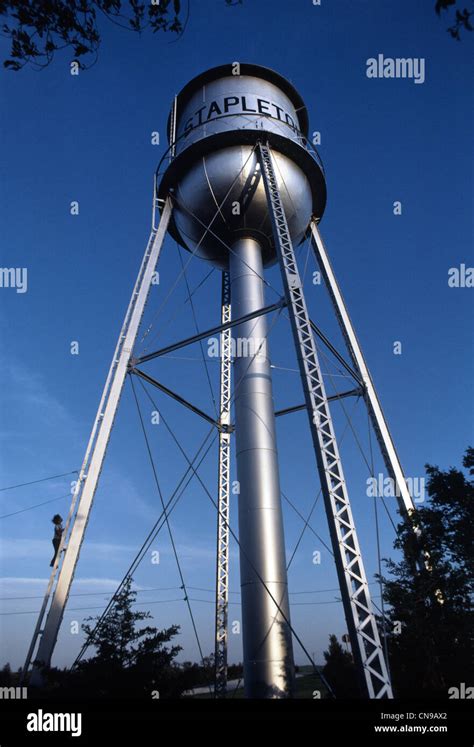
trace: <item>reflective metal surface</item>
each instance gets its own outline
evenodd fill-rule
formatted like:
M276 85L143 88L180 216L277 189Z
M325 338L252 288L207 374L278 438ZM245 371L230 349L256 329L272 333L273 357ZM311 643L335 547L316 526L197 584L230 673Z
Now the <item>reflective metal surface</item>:
M258 160L252 147L248 145L237 145L207 155L192 164L177 186L174 218L176 226L184 243L193 252L198 244L197 256L211 261L226 270L228 261L228 246L240 236L250 236L258 240L262 247L265 266L274 261L275 255L267 202ZM293 242L298 243L302 240L312 216L312 197L310 185L303 171L286 156L279 153L275 153L280 188ZM214 218L209 230L205 230Z
M177 126L176 155L197 141L217 133L233 130L255 129L278 133L297 142L300 129L299 118L292 101L282 90L268 80L256 76L230 74L231 66L229 65L229 75L211 81L194 92L177 113Z
M288 624L290 618L288 598L286 565L271 375L267 346L267 318L262 316L235 327L234 335L236 356L234 367L234 385L237 473L240 488L239 499L239 529L245 692L248 697L280 698L291 696L294 673L291 633ZM264 307L261 249L254 239L243 239L234 243L230 259L232 314L237 318Z
M171 158L164 174L158 169L157 179L159 199L165 199L171 190L176 196L174 216L169 231L178 242L198 256L214 263L222 270L228 270L228 246L241 236L254 237L261 245L265 267L272 264L276 258L265 195L254 149L259 141L271 144L276 161L279 183L293 243L299 243L308 230L312 216L320 220L324 211L326 200L325 178L320 160L307 139L308 123L306 108L298 92L288 81L274 71L257 65L231 63L201 73L184 87L175 99L168 125Z

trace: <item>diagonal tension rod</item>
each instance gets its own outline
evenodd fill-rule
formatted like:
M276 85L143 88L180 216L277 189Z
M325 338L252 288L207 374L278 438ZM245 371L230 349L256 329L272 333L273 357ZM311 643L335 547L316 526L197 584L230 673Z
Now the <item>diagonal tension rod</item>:
M219 423L206 413L175 392L159 382L148 374L134 367L130 367L129 373L137 376L161 391L193 412L211 424L220 429Z
M363 395L363 389L359 388L358 388L338 393L327 397L327 401L337 401L346 397L355 396L359 397ZM306 403L302 404L275 411L275 417L278 417L307 409Z
M217 334L222 331L232 328L257 317L280 309L286 305L286 301L282 298L276 303L263 308L234 320L231 320L200 333L146 355L140 357L132 358L130 362L131 367L138 365L169 353L193 343Z

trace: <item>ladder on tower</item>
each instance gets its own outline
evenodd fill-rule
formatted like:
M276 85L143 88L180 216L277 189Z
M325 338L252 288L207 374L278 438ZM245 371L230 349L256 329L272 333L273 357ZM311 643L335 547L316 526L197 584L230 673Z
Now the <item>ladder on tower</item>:
M76 489L78 480L72 494L71 504L59 545L54 561L47 587L43 600L30 644L20 678L20 684L24 684L28 675L29 670L37 644L39 638L43 631L42 626L55 581L62 562L64 548L77 502L78 493Z

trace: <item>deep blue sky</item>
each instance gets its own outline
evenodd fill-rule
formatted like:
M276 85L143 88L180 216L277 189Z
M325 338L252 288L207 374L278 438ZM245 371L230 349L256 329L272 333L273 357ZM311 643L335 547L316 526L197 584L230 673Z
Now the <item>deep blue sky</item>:
M322 131L321 153L328 177L328 205L321 227L408 476L423 477L425 462L457 466L471 437L473 361L470 324L472 289L448 287L448 269L472 263L472 98L469 92L472 38L455 43L444 30L449 20L435 16L432 0L369 1L325 0L316 8L311 1L245 0L242 6L227 8L222 0L193 3L186 33L176 44L163 36L136 36L101 22L103 40L97 65L76 77L70 76L68 52L61 52L46 71L1 72L2 187L1 191L2 267L28 267L28 293L2 289L1 487L79 468L109 363L149 231L152 174L165 148L166 121L172 97L188 80L209 67L231 61L248 61L272 67L291 80L307 103L312 130ZM160 511L130 390L127 383L73 586L73 594L97 594L70 598L54 661L69 664L80 647L80 636L70 635L70 622L99 613ZM345 632L332 559L315 536L307 531L289 573L294 627L319 662L330 632ZM214 580L215 511L199 484L192 483L171 518L187 584L203 590L192 590L193 605L205 654L213 649L213 592ZM67 513L68 498L1 521L0 597L41 597L48 579L53 512ZM160 626L180 622L184 658L198 658L184 602L146 604L181 597L177 570L164 532L153 546L162 552L159 566L144 561L134 579L139 586L153 590L138 595ZM307 513L319 487L304 414L278 420L282 488L303 513ZM376 571L373 502L365 495L367 470L349 431L341 446L369 577ZM212 404L197 345L178 354L195 360L163 360L149 371L212 412ZM271 333L276 404L282 407L301 402L298 374L281 369L295 367L287 324L281 319ZM156 344L195 333L183 284L156 319L148 340ZM367 79L366 60L381 53L386 57L425 57L427 81ZM0 661L21 665L36 620L33 614L1 616L2 646ZM149 428L165 498L175 488L185 465L162 425ZM0 515L68 493L68 479L0 493ZM189 455L194 452L207 427L156 393L156 400ZM180 267L176 246L168 240L160 263L161 286L152 290L145 326L154 319ZM310 313L342 348L323 289L311 284L312 256L306 274ZM200 328L216 322L220 281L216 271L195 300ZM299 518L284 504L288 555L292 552L302 527ZM233 545L231 621L240 620L237 548ZM2 601L2 612L39 610L40 598ZM381 515L383 554L390 555L394 534L385 515ZM215 453L211 454L201 473L212 493L215 489ZM311 523L327 543L326 518L320 501ZM366 453L368 447L366 420L360 403L354 417ZM193 288L208 268L193 260L188 276ZM276 269L269 272L269 303L281 288ZM230 660L241 659L240 636L231 635ZM342 378L328 379L328 392L348 385ZM68 214L71 200L80 201L79 217ZM150 134L159 130L163 145L151 146ZM70 341L79 340L80 356L70 356ZM344 430L344 415L334 410L339 434ZM313 550L322 550L321 566L312 564ZM402 201L402 216L393 216L393 201ZM402 355L393 355L393 341L402 341ZM210 361L215 393L218 368ZM304 266L307 246L298 251Z

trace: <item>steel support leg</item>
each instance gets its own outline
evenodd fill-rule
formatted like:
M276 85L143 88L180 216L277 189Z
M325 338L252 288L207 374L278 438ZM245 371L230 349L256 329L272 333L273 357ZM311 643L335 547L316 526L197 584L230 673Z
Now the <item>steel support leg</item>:
M371 698L393 698L390 680L380 640L352 513L338 448L310 321L307 310L301 281L275 174L270 147L260 143L258 151L283 281L307 407L329 527L346 619L354 657L366 695Z
M229 579L229 535L230 473L230 431L231 370L232 332L228 327L220 333L220 398L219 421L220 426L218 452L218 496L217 541L216 590L215 638L215 697L226 697L227 690L228 609ZM231 320L230 278L227 272L222 274L222 304L221 320L224 325Z
M91 434L77 487L78 508L73 523L54 593L40 641L30 680L30 685L40 685L42 681L41 668L50 664L74 575L100 474L138 330L148 296L153 275L161 250L172 211L171 202L169 198L165 204L158 228L152 230L115 351ZM34 632L39 636L39 630Z
M368 369L345 303L316 223L313 221L311 228L313 240L313 249L331 299L352 362L364 385L368 410L385 464L390 477L394 480L399 505L402 515L410 517L415 509L400 462Z

